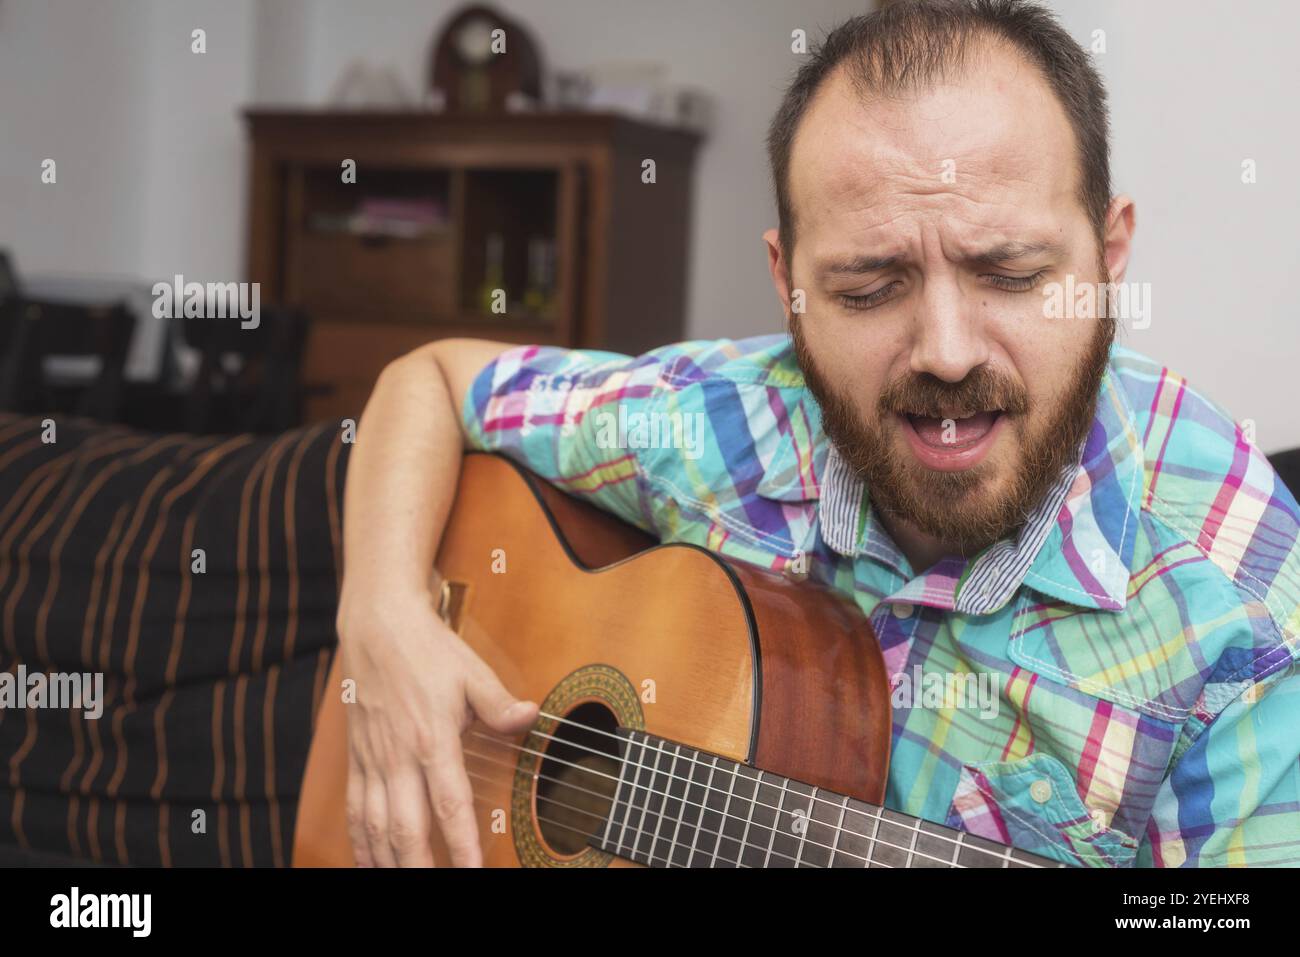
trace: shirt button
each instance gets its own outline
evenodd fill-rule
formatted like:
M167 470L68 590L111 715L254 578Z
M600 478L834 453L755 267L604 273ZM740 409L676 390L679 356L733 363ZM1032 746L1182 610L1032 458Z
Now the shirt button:
M914 611L914 606L909 603L894 603L892 606L892 612L895 617L901 619L905 619L911 617Z
M1031 798L1036 802L1041 804L1047 802L1052 797L1052 784L1046 779L1039 779L1032 782L1029 791Z

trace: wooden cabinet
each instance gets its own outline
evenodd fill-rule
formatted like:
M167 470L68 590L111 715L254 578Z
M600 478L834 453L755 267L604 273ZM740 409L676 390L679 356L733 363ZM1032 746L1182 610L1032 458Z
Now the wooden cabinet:
M313 320L304 368L309 418L358 416L382 366L426 341L462 336L636 353L683 337L695 135L605 113L556 113L480 116L410 112L249 111L245 115L252 143L248 261L249 279L261 283L262 302L302 307ZM411 231L373 230L359 210L416 208L429 214ZM355 183L343 175L348 159L355 163ZM646 159L653 161L653 182L645 182Z

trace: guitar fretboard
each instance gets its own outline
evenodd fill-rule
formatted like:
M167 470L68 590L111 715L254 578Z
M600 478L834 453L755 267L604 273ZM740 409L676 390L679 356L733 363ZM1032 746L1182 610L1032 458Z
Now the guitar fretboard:
M941 867L1059 867L1063 864L964 832L905 815L640 732L619 728L621 752L618 782L609 817L589 842L603 851L643 864L660 867Z

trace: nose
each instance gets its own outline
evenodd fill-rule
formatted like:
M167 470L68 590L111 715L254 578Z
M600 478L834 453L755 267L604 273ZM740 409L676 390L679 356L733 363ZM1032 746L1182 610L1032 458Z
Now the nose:
M965 378L972 370L989 360L991 351L982 319L972 304L967 303L956 283L945 279L927 282L919 301L913 320L913 336L909 366L914 373L928 373L946 382L955 383Z

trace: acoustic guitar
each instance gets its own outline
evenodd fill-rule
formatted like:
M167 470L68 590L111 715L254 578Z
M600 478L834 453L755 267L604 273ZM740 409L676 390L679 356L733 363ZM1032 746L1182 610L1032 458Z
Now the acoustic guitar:
M843 596L685 544L659 545L640 532L556 490L500 456L466 455L454 506L436 559L442 617L517 696L540 702L540 717L530 731L509 738L474 722L462 739L485 865L512 867L1060 867L1060 863L882 807L892 726L889 687L880 650L864 614ZM354 861L346 826L347 718L341 656L336 656L318 714L299 804L293 854L294 866L352 866ZM435 862L447 863L446 848L435 834Z

